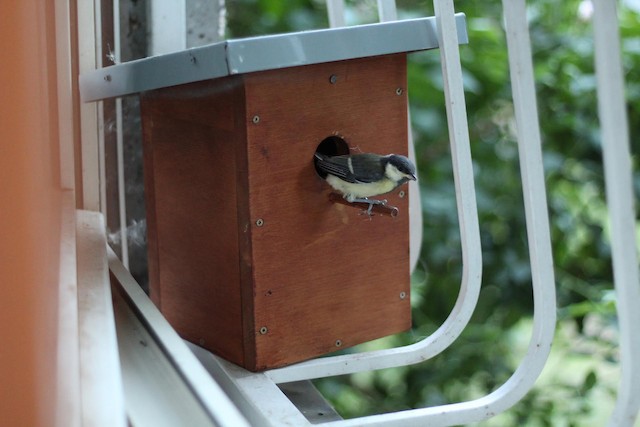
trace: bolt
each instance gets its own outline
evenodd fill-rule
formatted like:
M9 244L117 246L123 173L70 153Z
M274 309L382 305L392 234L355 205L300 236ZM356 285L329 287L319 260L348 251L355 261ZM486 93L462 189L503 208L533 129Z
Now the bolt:
M398 195L400 198L404 198L406 194L404 190L401 190L398 194Z
M401 300L404 300L405 299L407 295L406 292L402 291L403 292L400 292L399 296Z
M335 345L336 347L340 347L342 345L342 341L339 339L335 341Z
M261 219L256 220L256 226L261 227L264 225L264 220L260 218Z
M259 332L261 335L265 335L268 331L268 328L265 326L264 326L260 328Z
M258 115L254 115L256 116L253 116L252 121L254 124L258 124L260 120L260 117Z
M336 83L338 79L337 75L333 74L331 75L329 80L331 84L335 84Z
M402 95L403 91L403 89L399 87L399 88L396 89L396 95Z
M197 62L197 58L192 54L189 54L189 59L192 64L195 64Z
M110 82L112 79L111 75L109 74L107 74L104 78L105 81Z

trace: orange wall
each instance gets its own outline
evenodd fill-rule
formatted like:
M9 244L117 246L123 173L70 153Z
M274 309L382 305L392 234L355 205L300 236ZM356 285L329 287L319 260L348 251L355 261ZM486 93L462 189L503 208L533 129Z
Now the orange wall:
M48 426L53 424L55 407L56 355L60 212L59 155L58 144L55 51L55 36L53 0L0 0L0 51L2 55L0 68L0 424L8 426Z

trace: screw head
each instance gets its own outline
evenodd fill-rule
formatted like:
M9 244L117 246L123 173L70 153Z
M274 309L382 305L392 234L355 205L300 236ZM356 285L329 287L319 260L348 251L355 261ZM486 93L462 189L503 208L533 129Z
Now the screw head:
M402 291L403 292L400 292L399 296L401 300L404 300L405 299L407 295L406 292Z
M342 345L342 341L339 339L338 338L335 342L335 346L338 347L340 347Z
M329 79L329 80L331 84L335 84L336 83L338 79L337 75L333 74L332 74Z
M395 92L397 96L398 95L402 95L403 91L403 89L399 87L400 88L397 88Z
M254 124L258 124L260 120L260 117L258 115L254 115L256 116L253 116L252 121Z
M104 80L108 82L109 82L113 79L112 78L110 74L106 74L108 75L104 76Z
M398 195L400 198L404 198L406 194L407 193L403 190L399 191Z
M259 329L259 333L262 335L264 335L268 332L268 328L265 326L264 326Z
M262 227L264 224L264 220L260 218L258 219L257 219L255 223L257 225L255 226Z

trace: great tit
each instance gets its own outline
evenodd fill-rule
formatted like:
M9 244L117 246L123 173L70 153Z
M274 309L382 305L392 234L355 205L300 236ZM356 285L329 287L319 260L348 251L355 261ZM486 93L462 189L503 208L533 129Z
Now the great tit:
M359 202L370 204L366 212L371 217L373 205L386 205L386 200L368 199L371 197L387 193L410 180L416 180L416 169L412 162L406 157L401 155L391 154L385 156L368 153L333 156L329 156L316 152L314 160L317 170L326 175L325 180L331 187L340 192L347 201L351 203Z

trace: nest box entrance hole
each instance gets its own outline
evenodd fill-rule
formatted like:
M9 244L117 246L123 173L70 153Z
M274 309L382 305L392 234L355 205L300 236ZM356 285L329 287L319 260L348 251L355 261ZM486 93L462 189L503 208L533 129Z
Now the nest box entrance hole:
M336 135L332 135L322 140L316 149L314 154L319 153L331 157L341 155L346 155L350 153L349 147L346 141L341 137ZM319 170L316 164L316 160L314 157L314 164L316 171L321 178L326 179L326 173Z

